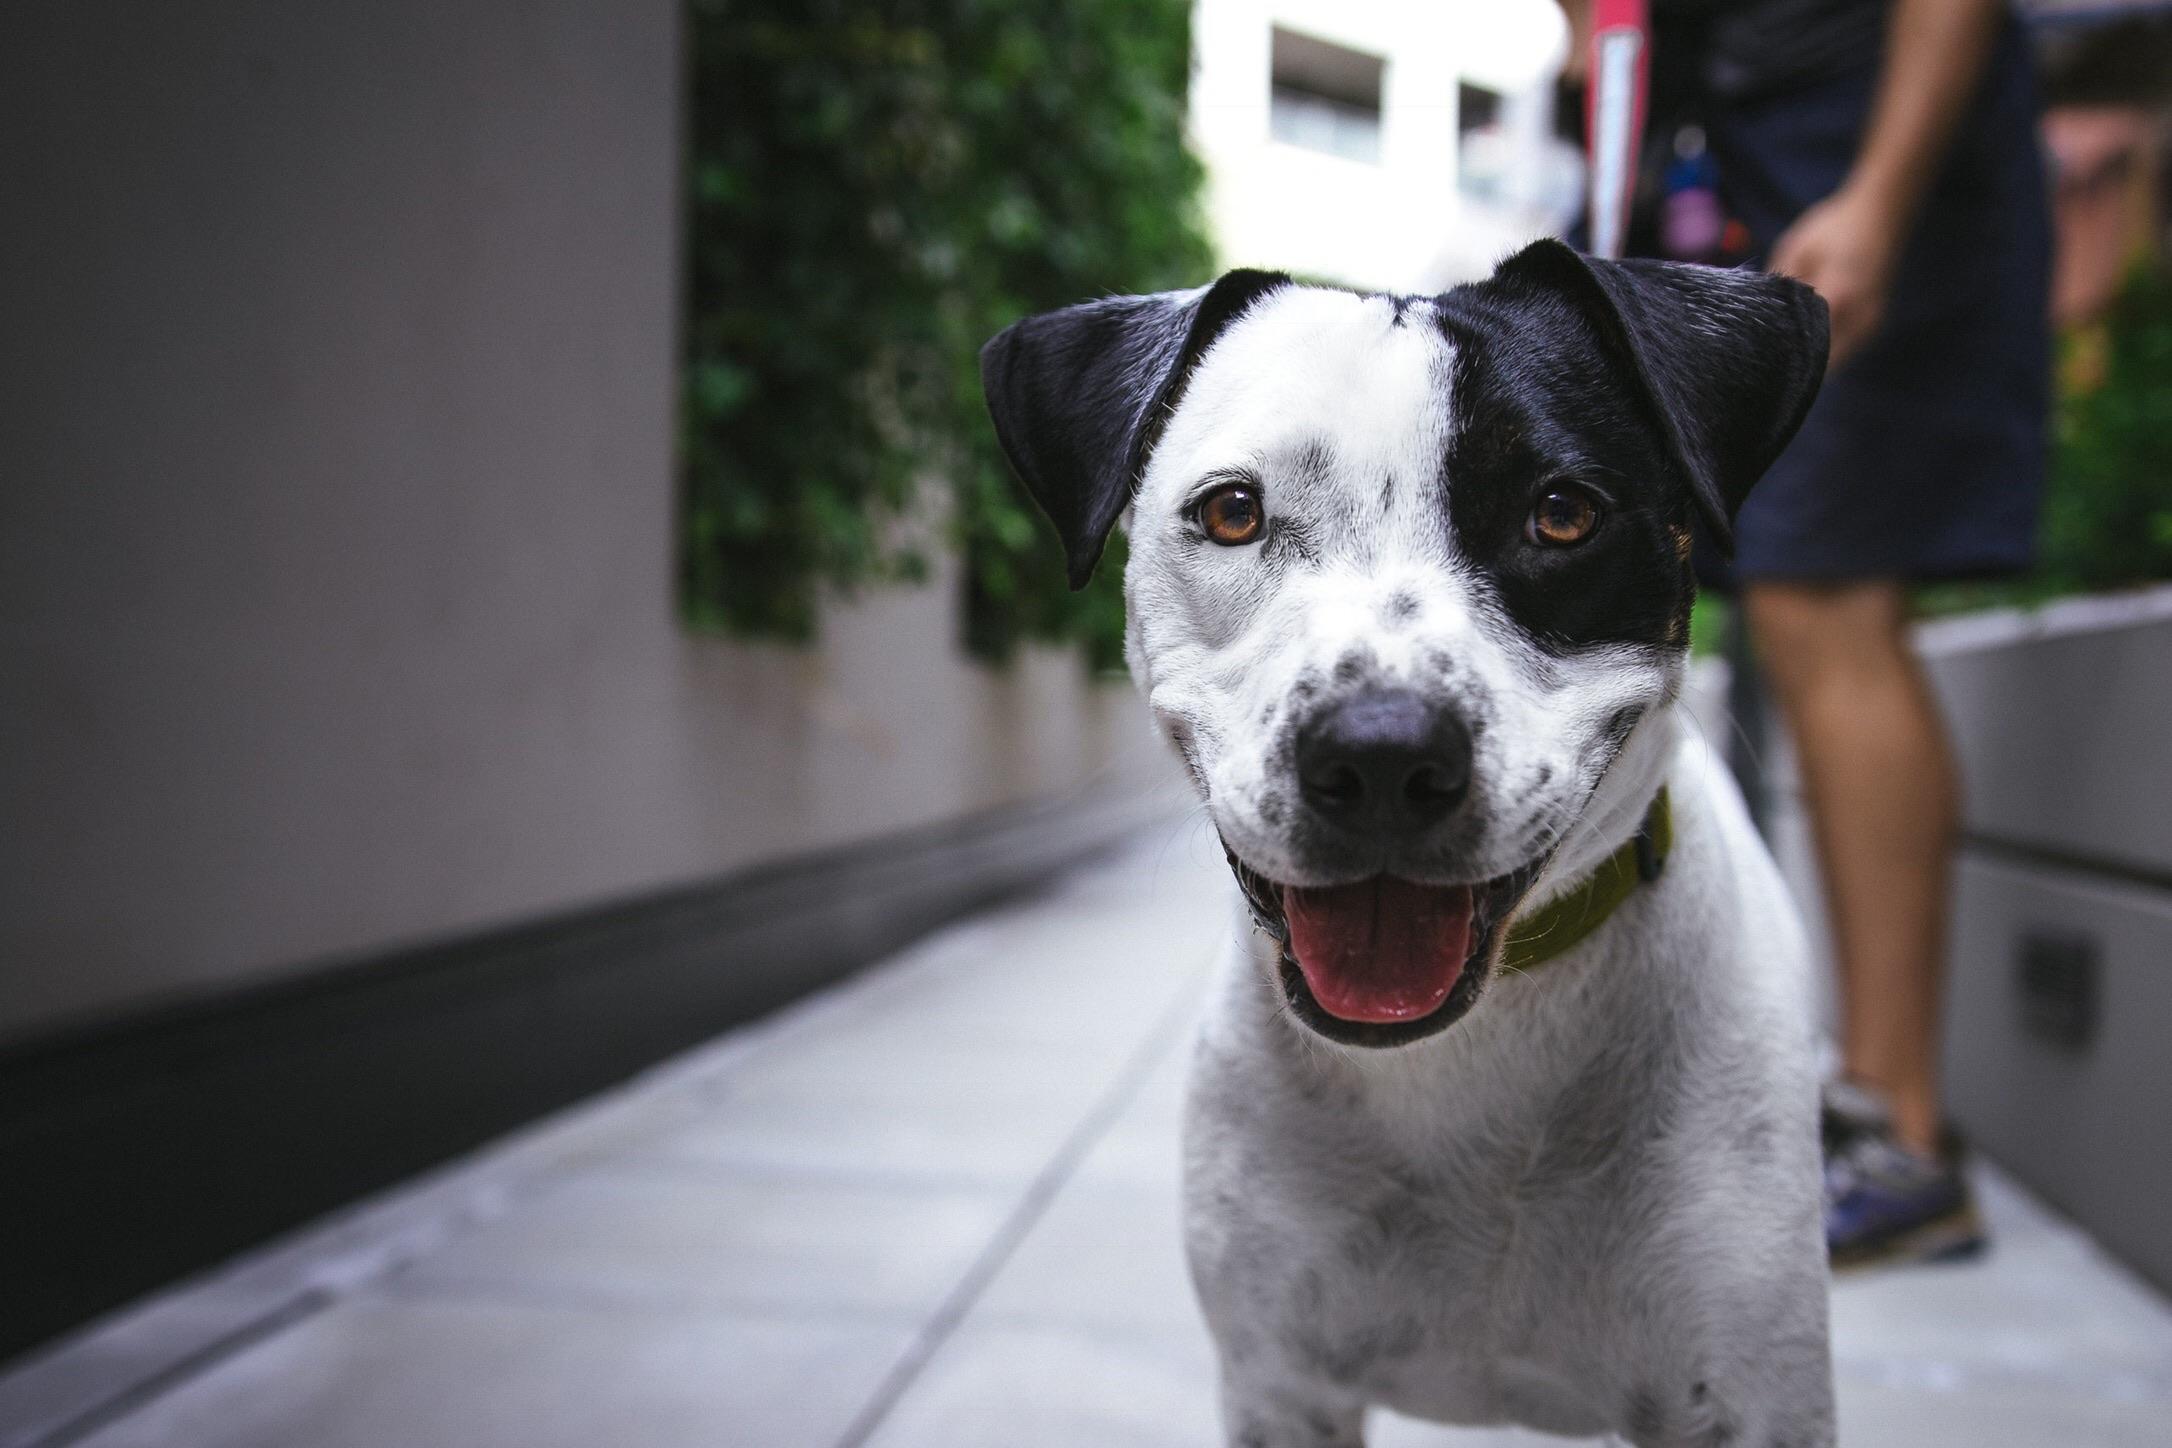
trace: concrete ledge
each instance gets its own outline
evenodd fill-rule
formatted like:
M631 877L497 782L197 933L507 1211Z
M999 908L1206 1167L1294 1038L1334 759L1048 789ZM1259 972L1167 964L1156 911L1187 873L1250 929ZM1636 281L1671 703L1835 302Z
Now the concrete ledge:
M958 915L1035 883L1171 809L1160 794L1085 795L1016 807L751 870L699 887L357 963L12 1048L0 1055L0 1276L6 1284L0 1351L3 1358L121 1302L459 1152L840 977Z
M2165 1102L2172 1097L2172 1073L2164 1047L2165 1024L2172 1019L2172 893L2039 865L2025 859L1995 859L1973 850L1964 852L1958 873L1945 1071L1953 1111L1981 1147L2161 1286L2172 1286L2172 1230L2165 1213L2172 1196L2172 1133ZM2051 961L2053 980L2031 971L2031 946L2070 952Z
M2161 1285L2172 1284L2172 1223L2161 1207L2172 1195L2172 1068L2162 1047L2162 1027L2172 1012L2172 750L2172 586L1932 622L1918 636L1954 730L1968 787L1964 845L1958 871L1948 1006L1947 1089L1954 1113L1991 1154Z
M2172 765L2166 730L2172 704L2172 585L2132 593L2072 599L2030 611L2003 611L1936 622L1919 630L1919 641L1953 727L1968 786L1966 829L1972 840L2038 852L2100 873L2172 882L2172 811L2164 807Z

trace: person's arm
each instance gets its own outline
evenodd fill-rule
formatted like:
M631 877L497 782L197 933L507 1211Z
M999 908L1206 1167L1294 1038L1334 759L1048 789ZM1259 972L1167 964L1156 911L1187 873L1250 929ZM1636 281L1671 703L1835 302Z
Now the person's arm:
M1825 297L1832 317L1831 361L1836 365L1877 331L1894 269L1922 201L1936 177L1955 128L1973 96L2004 13L2004 0L1896 0L1890 19L1877 95L1856 160L1839 191L1808 209L1773 247L1771 269L1809 283Z
M1563 78L1580 84L1586 79L1593 23L1593 0L1557 0L1568 26L1568 50L1563 66Z

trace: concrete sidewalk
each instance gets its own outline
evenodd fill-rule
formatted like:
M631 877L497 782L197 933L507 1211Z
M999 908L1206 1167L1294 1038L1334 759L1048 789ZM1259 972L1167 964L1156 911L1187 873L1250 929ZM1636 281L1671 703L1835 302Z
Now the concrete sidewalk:
M1219 853L1200 828L1171 826L1037 896L945 931L848 984L418 1182L119 1315L0 1377L0 1445L203 1448L1112 1448L1216 1442L1210 1353L1190 1299L1178 1243L1175 1145L1186 1037L1224 911ZM2172 1441L2172 1309L1988 1168L1980 1181L1997 1240L1987 1262L1844 1282L1834 1299L1844 1435L1849 1448L2162 1445ZM1502 1448L1562 1441L1509 1431L1457 1433L1383 1420L1372 1441L1390 1448Z

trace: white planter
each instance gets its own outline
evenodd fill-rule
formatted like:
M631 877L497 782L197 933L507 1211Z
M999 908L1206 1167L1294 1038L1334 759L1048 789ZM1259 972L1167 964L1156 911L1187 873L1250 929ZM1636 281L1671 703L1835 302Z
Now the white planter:
M2172 586L1938 621L1917 634L1954 732L1967 786L1950 955L1945 1066L1950 1110L1979 1146L2160 1284L2172 1283L2172 937ZM1812 850L1785 745L1775 746L1771 819L1776 850L1821 943L1824 936Z

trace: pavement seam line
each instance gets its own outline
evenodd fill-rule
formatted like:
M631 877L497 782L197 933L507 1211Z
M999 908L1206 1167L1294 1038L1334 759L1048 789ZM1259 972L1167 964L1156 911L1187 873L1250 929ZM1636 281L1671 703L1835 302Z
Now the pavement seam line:
M323 1288L310 1288L218 1337L26 1442L23 1448L61 1448L80 1441L157 1400L226 1359L239 1354L330 1306L335 1294Z
M965 1319L1093 1147L1135 1097L1164 1054L1182 1034L1195 1009L1196 979L1154 1024L1098 1102L1093 1105L1029 1185L1019 1201L950 1292L915 1333L907 1347L836 1442L833 1448L863 1448Z

